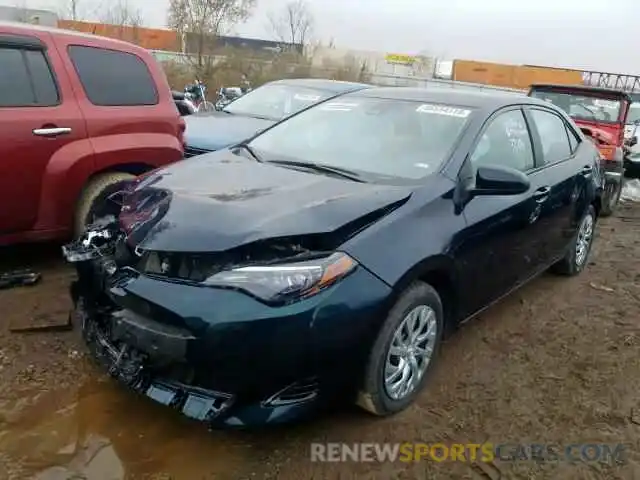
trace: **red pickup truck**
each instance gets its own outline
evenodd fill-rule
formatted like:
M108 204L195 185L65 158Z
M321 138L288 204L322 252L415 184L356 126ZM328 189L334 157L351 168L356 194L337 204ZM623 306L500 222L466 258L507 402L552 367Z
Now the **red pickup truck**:
M149 52L129 43L80 33L31 25L0 22L0 245L45 240L60 240L82 231L106 196L123 182L145 172L179 160L183 157L184 121L177 110L164 72Z

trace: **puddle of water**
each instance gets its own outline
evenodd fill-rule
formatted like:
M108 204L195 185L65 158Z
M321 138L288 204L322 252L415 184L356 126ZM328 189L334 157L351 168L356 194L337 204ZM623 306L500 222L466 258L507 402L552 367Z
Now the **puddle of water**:
M73 392L11 392L13 399L0 399L0 462L10 478L32 478L36 480L65 480L86 478L92 480L123 480L127 478L208 478L209 474L222 478L237 478L235 474L245 469L252 459L252 450L228 432L208 432L205 428L127 391L113 381L100 381L84 385Z

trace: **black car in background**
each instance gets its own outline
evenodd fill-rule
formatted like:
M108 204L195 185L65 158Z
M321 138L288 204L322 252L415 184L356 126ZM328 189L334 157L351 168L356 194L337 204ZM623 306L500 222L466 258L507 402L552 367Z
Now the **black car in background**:
M186 118L185 145L185 158L225 148L249 138L279 121L315 103L346 93L370 87L366 84L322 79L286 79L267 83L234 100L219 111L200 112Z
M113 376L150 398L211 425L242 426L289 421L337 399L352 400L376 415L390 415L409 407L423 388L445 334L548 268L564 276L578 275L587 264L601 203L603 179L597 151L565 113L550 104L523 95L443 89L371 88L322 102L270 128L248 142L170 166L142 177L126 192L120 219L96 225L78 242L64 248L68 260L77 264L79 278L70 289L89 349Z

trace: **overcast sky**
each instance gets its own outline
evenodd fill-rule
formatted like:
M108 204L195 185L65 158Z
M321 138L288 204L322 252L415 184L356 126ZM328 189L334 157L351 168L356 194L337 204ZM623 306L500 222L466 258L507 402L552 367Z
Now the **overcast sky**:
M452 59L456 58L572 67L624 73L640 74L640 58L637 37L640 24L640 2L635 0L424 0L307 0L315 17L315 37L326 41L333 38L338 47L411 54L422 53ZM237 26L235 33L260 38L272 38L266 19L268 12L281 10L288 0L257 0L258 4L253 16L246 24ZM139 9L147 26L165 26L168 0L128 0L131 5ZM0 0L1 5L26 5L32 8L57 8L71 0ZM83 10L90 14L110 0L78 0Z

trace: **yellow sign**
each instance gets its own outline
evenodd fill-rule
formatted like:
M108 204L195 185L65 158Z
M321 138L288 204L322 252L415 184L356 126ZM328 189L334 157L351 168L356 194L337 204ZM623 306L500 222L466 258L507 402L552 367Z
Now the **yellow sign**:
M412 64L416 62L416 57L410 55L402 54L385 54L385 60L389 63L403 64L408 65Z

